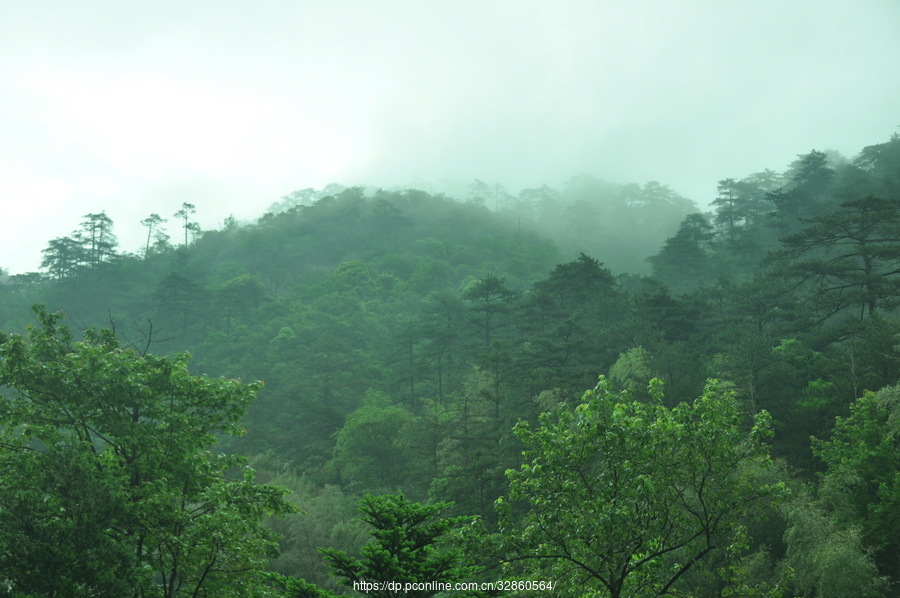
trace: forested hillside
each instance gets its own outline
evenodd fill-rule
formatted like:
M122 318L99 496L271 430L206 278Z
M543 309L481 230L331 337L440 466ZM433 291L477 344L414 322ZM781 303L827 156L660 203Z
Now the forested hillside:
M45 466L16 456L58 450L76 470L93 471L76 449L115 453L120 473L96 479L102 491L130 478L124 512L143 501L125 445L104 437L125 432L77 406L100 394L114 405L116 383L135 396L179 395L192 381L165 382L170 367L211 385L221 377L263 382L255 400L199 402L153 419L168 435L145 467L163 467L190 435L191 416L212 418L198 426L210 443L190 445L197 454L218 450L223 461L201 467L189 459L159 479L207 481L178 500L219 505L245 501L229 515L251 523L230 546L281 573L253 578L258 595L310 596L353 591L353 581L553 580L552 595L583 596L587 588L611 596L702 595L900 596L900 323L900 135L848 159L818 150L803 154L785 169L720 180L708 214L660 183L621 186L577 176L561 192L545 186L512 194L477 180L467 198L338 186L289 194L253 223L224 222L219 230L200 231L191 202L169 218L149 214L140 251L122 254L107 214L87 214L71 236L48 241L41 272L7 277L0 286L0 331L23 334L32 325L29 344L16 334L0 337L0 381L5 387L3 463L10 473L0 485L0 520L29 522L0 534L0 575L15 596L55 595L23 572L39 566L37 554L10 549L39 528L42 541L52 536L53 515L22 507L22 485ZM246 475L239 499L223 498L238 474L229 453L248 456L259 480L287 488L301 515ZM427 541L390 565L373 565L388 532L413 535L418 528ZM100 522L94 530L124 567L152 566L115 552L129 533ZM64 572L80 563L75 547L56 556L62 586L99 596ZM154 543L168 546L147 521L166 527L179 517L160 508L137 516ZM265 513L287 515L264 524L281 535L278 559L255 524ZM74 391L84 398L52 414L47 406ZM66 494L47 477L43 497ZM147 492L155 506L177 499ZM76 335L60 332L59 310ZM36 559L25 566L10 554ZM53 363L60 386L45 370ZM148 418L134 410L132 425ZM118 383L102 376L122 371Z

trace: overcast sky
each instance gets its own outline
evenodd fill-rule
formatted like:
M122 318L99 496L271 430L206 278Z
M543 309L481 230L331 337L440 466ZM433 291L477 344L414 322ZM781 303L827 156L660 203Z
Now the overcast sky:
M715 196L717 180L770 168L781 171L800 153L833 148L850 158L865 146L886 141L900 126L900 4L897 0L718 0L466 1L160 1L156 2L0 0L0 203L4 228L0 240L0 265L16 273L36 270L48 240L70 234L85 214L105 210L115 222L123 251L135 251L141 243L141 220L154 211L169 219L184 201L196 204L201 227L217 228L228 215L251 221L292 190L332 183L391 187L416 183L439 193L478 178L514 191L544 183L558 188L572 175L586 173L617 183L659 181L704 206Z

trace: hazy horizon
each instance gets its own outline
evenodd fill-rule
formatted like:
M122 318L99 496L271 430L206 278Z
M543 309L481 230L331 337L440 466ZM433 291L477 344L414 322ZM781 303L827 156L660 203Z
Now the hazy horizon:
M229 215L252 221L291 190L335 184L385 187L414 185L442 193L478 179L513 190L545 184L558 188L572 175L587 174L615 183L659 181L704 208L715 195L717 181L770 168L781 171L802 152L832 149L850 158L866 146L886 141L900 124L900 79L889 74L900 58L900 4L887 0L856 2L665 2L658 0L629 3L575 1L554 4L502 1L438 5L409 2L275 2L264 5L161 2L139 8L99 1L35 4L11 0L0 5L0 133L0 189L7 228L0 242L0 265L14 273L37 270L48 240L70 234L87 214L105 210L114 221L123 251L136 251L142 239L140 220L155 212L168 219L185 202L195 203L200 226L215 229Z

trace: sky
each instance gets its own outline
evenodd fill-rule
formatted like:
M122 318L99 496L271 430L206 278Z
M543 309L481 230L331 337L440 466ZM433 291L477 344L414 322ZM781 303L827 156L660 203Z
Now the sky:
M197 207L196 219L204 229L219 228L227 216L250 222L292 190L335 183L389 188L411 186L458 195L474 179L503 184L510 192L545 184L559 189L573 175L587 174L616 183L660 181L704 207L715 197L717 180L769 169L781 171L802 152L831 149L851 158L866 146L884 142L900 129L900 3L895 0L629 0L495 0L427 2L420 0L124 1L0 0L0 266L15 274L37 270L48 240L72 234L86 214L104 211L114 220L122 251L138 251L146 232L139 222L154 212L169 220L169 233L178 234L174 214L185 201Z

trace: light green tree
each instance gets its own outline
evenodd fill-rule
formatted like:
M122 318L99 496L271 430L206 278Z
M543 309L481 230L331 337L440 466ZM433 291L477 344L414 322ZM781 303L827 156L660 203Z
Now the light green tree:
M513 569L520 566L527 575L560 581L560 591L617 598L680 595L685 579L702 570L731 575L748 540L743 522L765 498L780 490L762 482L756 474L770 464L764 441L770 434L768 413L757 413L752 430L743 430L741 413L732 393L722 391L714 380L696 401L669 409L663 405L660 381L651 382L651 402L631 402L628 392L615 393L603 378L595 389L584 394L584 403L572 411L563 406L555 413L544 414L537 430L522 421L514 432L528 448L522 468L506 472L510 480L509 498L499 500L501 541L499 556Z

